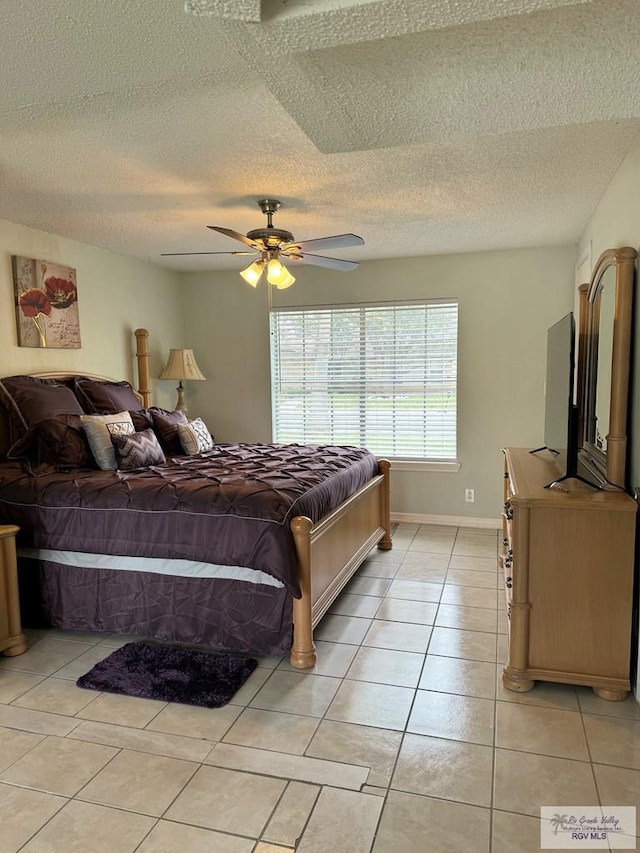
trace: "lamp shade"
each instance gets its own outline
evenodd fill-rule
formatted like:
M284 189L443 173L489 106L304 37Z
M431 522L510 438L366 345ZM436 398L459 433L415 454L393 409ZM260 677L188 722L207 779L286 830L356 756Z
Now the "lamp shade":
M239 273L244 279L248 283L253 287L257 287L259 281L262 275L264 264L263 260L254 261L254 262Z
M276 285L276 289L286 289L295 283L296 279L284 266L283 268L286 274Z
M282 264L277 258L272 258L267 265L267 272L268 282L273 285L277 285L286 278L288 272Z
M171 349L168 359L159 377L161 379L194 380L205 380L206 378L200 370L196 362L192 349Z

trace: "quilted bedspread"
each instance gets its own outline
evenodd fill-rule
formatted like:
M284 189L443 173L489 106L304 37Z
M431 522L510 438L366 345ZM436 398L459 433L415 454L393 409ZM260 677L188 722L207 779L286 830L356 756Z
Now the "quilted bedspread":
M173 457L164 465L126 472L85 469L28 476L18 462L0 464L0 522L20 525L18 540L20 546L130 556L177 558L260 569L281 580L297 597L296 558L289 522L297 515L308 516L315 523L377 474L377 460L368 450L352 447L306 445L242 444L217 444L211 452L195 457Z

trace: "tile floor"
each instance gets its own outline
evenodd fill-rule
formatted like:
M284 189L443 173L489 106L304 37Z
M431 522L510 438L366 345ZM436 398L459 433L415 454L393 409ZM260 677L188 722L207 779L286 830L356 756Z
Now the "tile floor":
M319 661L313 672L294 671L286 660L265 659L228 706L212 710L95 693L77 688L74 680L126 639L112 635L31 632L32 648L23 656L0 659L0 853L288 853L513 853L539 851L539 805L634 805L640 808L640 706L631 698L619 704L600 700L587 688L540 684L529 694L514 694L502 688L499 674L506 655L506 617L500 579L496 569L497 532L400 524L390 552L373 552L317 630Z

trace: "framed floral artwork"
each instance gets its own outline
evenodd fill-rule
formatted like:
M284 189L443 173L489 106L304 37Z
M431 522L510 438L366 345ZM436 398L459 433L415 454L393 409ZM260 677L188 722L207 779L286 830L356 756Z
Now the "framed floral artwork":
M51 262L12 255L15 291L18 338L19 346L43 348L81 348L76 274L75 269Z

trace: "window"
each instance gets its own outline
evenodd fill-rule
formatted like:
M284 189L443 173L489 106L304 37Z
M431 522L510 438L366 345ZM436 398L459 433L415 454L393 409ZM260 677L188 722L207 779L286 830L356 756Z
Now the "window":
M275 441L365 446L377 455L410 460L456 460L457 360L457 300L371 304L315 308L273 308L271 315L273 433Z

